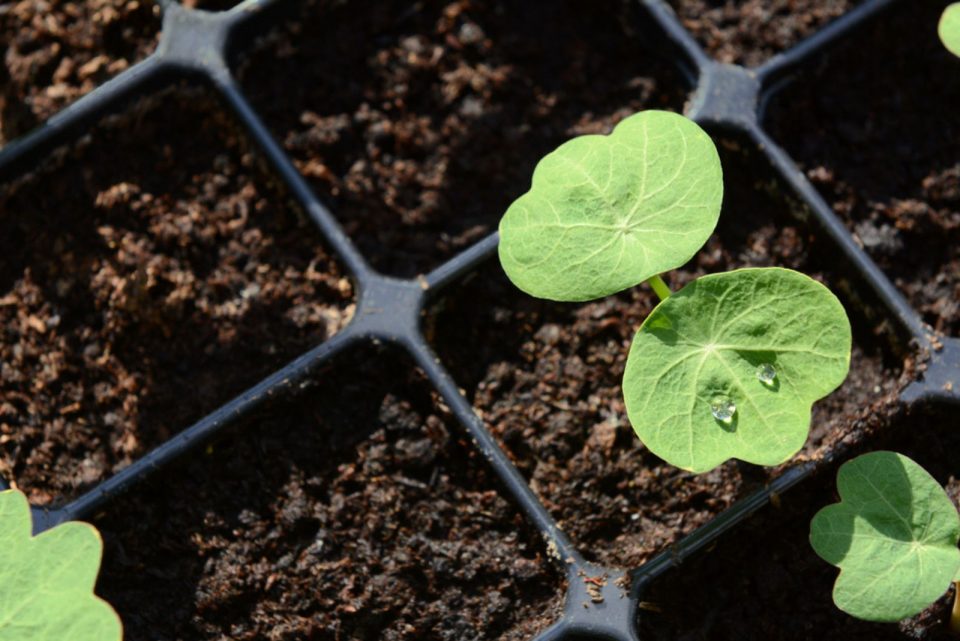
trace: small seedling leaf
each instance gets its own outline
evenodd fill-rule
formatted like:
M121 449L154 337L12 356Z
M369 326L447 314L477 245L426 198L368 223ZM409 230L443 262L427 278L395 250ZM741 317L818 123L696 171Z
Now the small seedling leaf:
M938 34L945 47L956 56L960 56L960 3L953 3L944 10L938 25Z
M0 492L0 641L119 641L122 637L122 628L118 616L108 604L94 595L93 591L102 555L102 542L95 528L85 523L71 522L60 525L33 537L29 503L20 491L9 490Z
M542 159L534 171L531 189L511 204L501 222L499 254L504 270L517 287L533 296L560 301L587 301L634 286L655 275L682 266L703 246L715 227L719 216L723 186L719 157L711 138L692 121L671 112L645 111L623 120L609 136L590 135L573 138Z
M819 556L841 569L833 590L833 598L839 608L858 618L874 621L896 621L917 614L943 595L960 570L960 516L941 486L922 468L905 455L882 451L862 455L844 464L839 470L837 484L841 502L827 506L818 512L811 523L810 542Z
M646 319L635 336L626 365L623 387L628 416L640 440L654 453L674 465L696 472L706 472L732 457L760 465L776 465L786 460L802 448L809 430L811 404L840 386L848 371L851 346L851 328L842 305L827 288L801 273L781 268L744 269L701 277L661 302Z

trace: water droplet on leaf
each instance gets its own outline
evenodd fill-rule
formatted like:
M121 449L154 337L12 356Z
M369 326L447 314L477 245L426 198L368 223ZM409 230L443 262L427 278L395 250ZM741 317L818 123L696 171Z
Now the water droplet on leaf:
M777 372L773 365L767 363L763 363L756 368L756 375L759 381L765 385L770 386L774 384L777 376Z
M736 412L736 405L729 397L718 395L713 398L710 402L711 412L715 419L725 423L730 422Z

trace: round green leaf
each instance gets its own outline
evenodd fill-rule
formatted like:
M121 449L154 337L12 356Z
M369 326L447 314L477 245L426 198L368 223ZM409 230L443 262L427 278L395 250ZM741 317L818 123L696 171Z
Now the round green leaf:
M102 555L102 542L96 529L85 523L73 522L62 524L37 536L32 536L30 507L23 494L15 490L0 492L0 641L119 641L122 637L121 621L109 604L92 594Z
M651 451L672 464L698 473L710 470L732 457L760 465L778 465L800 450L808 435L811 403L836 389L848 374L852 332L842 305L827 288L799 272L779 268L745 269L701 277L661 302L646 319L635 336L626 364L623 386L628 416L639 438Z
M906 456L882 451L859 456L841 466L836 480L841 502L827 506L818 512L811 523L810 541L817 554L841 570L834 587L833 598L839 608L858 618L874 621L896 621L919 613L942 595L960 570L960 516L941 486L922 468Z
M723 188L720 161L713 142L699 126L681 115L660 111L644 111L622 121L609 136L590 135L573 138L540 160L534 172L531 189L510 205L500 224L499 256L506 274L517 287L533 296L562 301L582 301L598 298L636 285L650 277L683 265L701 248L715 228L720 210Z
M956 56L960 56L960 3L955 3L948 6L944 11L939 22L938 29L939 36L945 47Z

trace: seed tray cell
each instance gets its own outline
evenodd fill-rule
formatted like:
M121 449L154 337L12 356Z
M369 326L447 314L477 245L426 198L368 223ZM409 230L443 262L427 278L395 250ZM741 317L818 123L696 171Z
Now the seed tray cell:
M100 523L109 548L124 553L107 555L101 583L104 595L132 618L126 621L128 638L268 638L286 641L309 638L349 638L524 639L551 623L562 603L563 577L548 560L543 540L501 495L487 466L461 438L452 416L438 408L429 386L399 350L366 347L336 359L317 374L324 380L338 380L338 386L312 385L297 398L269 402L211 447L144 487L145 495L130 494ZM168 509L152 510L154 500L164 500ZM377 372L369 372L369 360L378 362Z
M714 639L775 638L791 641L810 638L829 630L829 638L890 640L919 639L946 641L953 637L942 622L948 617L952 599L952 591L920 614L897 624L878 624L855 619L837 609L820 607L825 595L830 595L837 570L815 555L808 541L809 523L814 509L836 502L836 469L824 469L817 477L783 498L780 507L757 515L710 553L695 558L683 572L673 573L654 583L645 598L660 605L663 612L641 611L641 627L648 639L704 638ZM919 463L941 483L955 502L960 498L960 459L954 419L948 412L928 409L910 411L894 418L892 427L851 451L851 455L882 449L902 452ZM769 561L760 566L750 565L747 559L758 555Z
M150 97L133 111L95 129L87 141L0 194L4 233L0 238L0 322L3 329L0 431L4 436L0 464L37 505L73 497L126 466L258 380L348 323L353 289L310 225L283 204L283 193L262 171L216 100L207 93L193 90Z
M272 35L265 46L242 65L241 83L251 102L303 174L374 267L386 274L408 277L427 271L493 231L513 197L527 188L534 165L541 156L573 135L605 131L627 114L647 108L681 109L684 95L675 70L648 54L635 32L640 10L634 4L603 0L588 17L577 2L561 1L539 16L534 3L510 0L472 5L462 2L424 2L413 10L407 2L382 2L360 13L351 4L304 2L289 23Z
M658 302L647 288L638 288L588 304L560 304L534 299L516 290L493 261L441 300L425 326L426 333L491 432L564 529L592 561L635 566L691 532L741 498L771 482L787 468L760 468L731 461L706 475L693 475L663 462L642 447L626 419L620 385L630 342L638 326ZM791 219L781 191L764 187L764 174L747 152L729 149L730 141L721 141L721 161L728 175L751 175L756 181L735 183L727 192L717 232L689 265L668 275L671 287L678 288L702 274L748 266L783 266L807 272L833 286L828 249ZM850 375L840 390L815 405L810 439L797 460L817 460L855 430L851 417L869 413L885 398L895 397L900 383L900 362L873 333L857 332Z
M943 6L936 3L921 3L915 7L898 7L887 20L877 21L810 68L772 102L767 118L774 135L792 154L847 227L934 329L954 336L960 328L957 233L960 208L960 165L955 142L960 139L960 86L949 80L956 75L955 59L932 34ZM903 80L891 84L891 76ZM859 96L873 96L865 102Z
M590 638L631 640L654 637L638 634L637 619L643 597L650 584L714 542L723 534L750 522L748 517L820 469L828 469L870 436L897 428L868 416L856 422L857 430L815 460L802 459L695 530L634 568L606 567L590 563L564 531L491 432L423 334L438 331L429 309L496 253L497 235L490 234L439 266L408 263L427 272L407 280L381 274L372 267L379 259L362 252L313 190L311 179L273 136L231 72L232 55L246 51L250 30L269 25L286 5L281 2L248 0L227 11L212 13L188 9L169 1L163 3L163 31L157 52L60 112L37 130L0 150L0 179L9 180L31 170L56 147L74 140L105 114L122 110L127 99L186 79L212 87L249 136L250 143L349 272L358 290L357 309L348 325L76 499L34 508L38 531L72 518L89 518L103 512L119 520L123 506L115 503L121 493L131 492L123 501L135 501L144 490L141 483L176 461L197 466L205 451L201 446L233 424L243 424L274 397L291 395L312 382L336 392L336 380L322 368L337 354L351 354L374 370L381 361L360 350L364 343L391 343L405 350L433 388L432 402L452 415L463 429L463 442L477 461L486 460L507 496L543 538L546 552L567 580L563 612L536 639ZM638 3L636 39L673 62L692 90L685 112L720 139L734 139L734 145L748 145L779 178L774 188L795 204L803 237L814 236L819 246L829 246L831 281L850 309L856 335L896 339L879 352L880 362L902 359L909 382L901 393L882 399L888 417L901 400L907 406L955 404L960 390L954 383L960 362L957 339L936 335L868 255L790 157L762 127L770 97L801 70L823 58L822 54L871 22L892 19L886 12L897 0L866 0L791 48L750 69L711 60L663 0L643 0ZM156 492L149 500L175 506L166 492ZM272 498L282 501L282 484L274 484ZM560 139L575 132L568 127L551 134ZM493 222L500 210L495 208L485 215ZM504 203L517 194L501 194ZM918 354L924 362L916 370Z

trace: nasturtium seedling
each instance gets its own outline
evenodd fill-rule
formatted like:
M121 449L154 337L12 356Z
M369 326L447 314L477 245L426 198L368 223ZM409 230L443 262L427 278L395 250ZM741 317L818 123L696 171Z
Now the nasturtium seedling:
M960 516L943 489L930 474L908 457L893 452L881 451L862 455L844 464L838 472L837 486L841 502L827 506L818 512L811 523L810 541L817 554L841 570L834 587L833 598L839 608L858 618L874 621L896 621L919 613L943 595L953 581L960 580Z
M571 139L540 160L534 172L531 189L511 204L500 224L499 258L509 278L522 290L537 297L561 301L585 301L621 291L686 263L704 244L718 223L723 186L719 157L711 140L699 126L680 115L662 111L645 111L626 118L608 136L588 135Z
M122 637L122 627L119 617L109 604L94 595L93 590L102 555L102 544L99 534L93 526L78 522L64 523L33 537L30 508L24 495L17 490L0 491L0 641L119 641Z
M956 56L960 56L960 2L949 5L944 11L938 24L938 34L945 47Z
M780 268L753 268L703 276L662 301L644 321L635 337L627 360L623 388L628 417L641 441L655 454L681 468L703 473L733 457L763 466L781 464L802 448L809 431L811 404L837 388L848 374L852 332L842 305L825 286L799 272Z
M605 296L647 281L661 301L637 333L627 361L623 385L629 419L646 447L672 464L702 473L733 457L758 464L773 465L784 461L801 449L809 430L811 404L840 385L849 369L850 326L842 306L826 288L804 275L785 269L750 269L704 276L673 295L659 274L683 265L702 247L716 226L722 201L723 178L717 151L708 134L682 115L648 110L624 119L609 136L582 136L565 143L541 160L534 173L531 189L511 204L500 224L499 257L507 276L522 290L537 297L562 301L583 301Z

